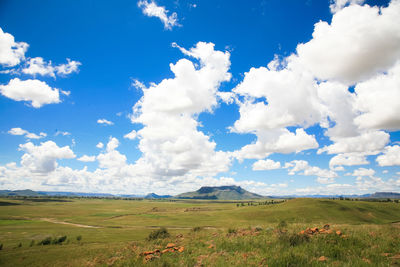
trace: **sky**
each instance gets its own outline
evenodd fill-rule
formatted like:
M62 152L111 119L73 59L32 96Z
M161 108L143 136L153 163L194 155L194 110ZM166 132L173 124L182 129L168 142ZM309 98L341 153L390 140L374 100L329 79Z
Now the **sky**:
M250 191L264 195L365 194L380 191L400 192L400 0L385 1L343 0L256 0L252 1L202 0L58 1L46 0L40 1L2 0L0 6L0 189L14 190L22 189L144 195L151 192L172 195L195 190L203 186L238 185Z

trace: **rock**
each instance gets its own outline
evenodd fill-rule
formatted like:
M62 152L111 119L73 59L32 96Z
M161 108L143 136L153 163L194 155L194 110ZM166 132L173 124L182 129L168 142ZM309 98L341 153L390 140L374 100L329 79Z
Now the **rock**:
M316 227L309 229L314 233L318 232L319 229Z
M339 230L337 230L336 233L336 235L340 235L338 236L342 235L342 232Z
M211 244L207 247L210 249L211 249L216 247L212 244Z
M327 257L323 256L322 256L318 258L318 261L322 262L327 261Z
M150 255L154 253L153 251L146 251L142 253L144 256Z
M298 233L303 235L304 233L305 235L305 231L303 230Z
M149 261L153 259L155 257L152 255L148 255L145 257L145 261Z
M172 248L176 246L176 244L172 243L168 243L166 247L167 248Z
M178 252L182 253L183 252L185 248L182 246L180 248L179 246Z
M330 225L329 224L325 224L323 227L323 229L328 230L330 229Z

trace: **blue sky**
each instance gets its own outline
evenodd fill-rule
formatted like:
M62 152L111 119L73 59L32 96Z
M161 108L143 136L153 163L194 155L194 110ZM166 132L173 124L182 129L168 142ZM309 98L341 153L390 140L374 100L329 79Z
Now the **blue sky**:
M400 191L400 102L400 10L400 1L327 0L245 1L91 1L50 1L30 2L17 0L0 2L0 189L22 189L143 194L147 193L174 194L196 189L204 185L220 185L235 184L264 195L311 194L360 194L378 191Z

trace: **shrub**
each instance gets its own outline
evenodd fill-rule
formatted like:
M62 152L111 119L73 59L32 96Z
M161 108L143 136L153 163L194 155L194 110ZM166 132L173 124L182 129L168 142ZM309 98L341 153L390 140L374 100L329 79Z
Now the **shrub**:
M197 232L203 229L202 227L196 226L198 227L194 227L192 230L193 232Z
M294 233L290 234L289 234L284 233L279 235L279 239L284 243L288 244L288 245L293 247L301 244L307 242L309 242L310 238L308 235Z
M81 241L82 240L82 236L80 235L76 237L76 239L77 241Z
M228 232L229 234L233 234L237 232L237 230L233 228L228 228Z
M31 240L30 247L32 247L35 243L35 241L33 240Z
M51 244L52 240L52 238L50 237L46 237L46 238L39 242L38 245L47 245Z
M60 244L66 240L67 238L67 236L62 236L58 238L54 238L53 240L53 244Z
M22 243L19 243L18 246L18 248L22 247Z
M0 243L0 250L4 249L3 248L3 244L1 243Z
M168 238L170 235L165 227L162 227L162 228L152 231L149 235L147 239L147 240L151 240L160 239Z
M287 227L287 225L286 221L282 220L278 223L277 227L278 229L282 229L286 227Z

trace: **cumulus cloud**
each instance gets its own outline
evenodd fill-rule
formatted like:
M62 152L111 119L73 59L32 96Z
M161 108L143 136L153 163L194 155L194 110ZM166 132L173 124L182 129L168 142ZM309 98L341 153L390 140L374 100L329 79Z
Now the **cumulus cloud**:
M159 6L152 0L150 2L146 0L140 0L142 1L138 1L138 6L142 11L144 15L151 17L155 17L159 18L164 25L164 28L171 31L174 26L180 26L178 22L178 20L176 12L174 12L170 15L168 16L169 11L164 7L163 6Z
M369 132L365 132L359 136L354 137L336 138L332 138L335 142L334 144L324 147L318 150L318 154L325 152L329 154L348 153L362 152L373 155L379 153L385 146L390 140L390 136L388 133L381 131L373 131Z
M281 168L281 166L280 162L276 162L270 159L265 159L267 160L259 160L255 162L252 166L252 169L255 170L270 170L277 169Z
M400 28L397 26L400 25L400 1L390 1L389 7L371 7L367 5L352 5L342 9L332 16L332 20L330 24L324 21L316 22L313 34L313 38L308 42L297 46L297 51L300 61L317 77L322 80L335 80L350 84L365 80L373 76L378 72L384 72L395 64L396 61L400 59ZM344 3L350 1L336 1L336 3Z
M286 129L281 129L265 131L257 131L257 142L247 145L246 145L239 150L234 152L235 157L240 160L247 158L252 159L261 159L266 157L273 153L278 153L289 154L295 152L297 153L301 151L316 148L318 148L318 144L316 140L314 135L309 135L301 128L295 130L295 132L291 132Z
M369 169L364 168L361 168L354 170L354 172L350 175L358 177L370 176L370 177L374 175L375 174L375 170L369 168Z
M127 160L126 156L122 154L118 151L115 149L119 146L119 142L117 138L111 137L108 143L107 144L105 153L102 153L97 156L97 159L99 163L100 168L117 168L122 167L127 164L126 163L126 159Z
M163 80L158 84L153 84L148 88L143 88L143 96L133 108L132 123L139 123L144 126L141 130L137 131L137 135L140 139L139 148L143 154L136 164L150 167L156 177L168 177L189 175L200 176L214 175L219 172L227 171L230 163L229 155L221 151L215 151L216 143L211 141L209 137L202 132L197 130L199 123L196 119L201 112L210 112L217 104L217 94L219 86L222 82L230 80L231 75L228 71L230 66L229 53L214 50L214 44L200 42L189 50L177 46L184 54L199 61L199 67L187 59L180 59L176 64L169 64L175 77Z
M318 176L318 177L317 181L323 183L332 183L337 176L337 173L331 170L323 169L320 168L316 166L310 166L308 162L304 160L295 160L285 164L285 168L288 168L288 173L289 175L293 175L298 174L308 176Z
M77 61L72 61L69 59L66 60L69 61L65 64L61 64L56 66L53 66L51 61L47 62L41 57L34 57L36 58L31 58L26 62L27 66L21 70L23 73L35 76L37 75L46 76L50 76L54 78L58 75L65 76L74 72L78 72L78 67L82 64Z
M335 13L339 11L348 5L359 4L359 5L364 3L366 1L364 0L331 0L330 9L332 13Z
M5 33L0 27L0 64L7 67L12 67L18 65L25 57L25 52L26 52L28 48L28 44L23 42L15 42L14 36L8 33Z
M78 161L87 162L93 162L97 159L95 158L97 157L93 156L84 155L77 159Z
M32 133L29 132L21 128L17 127L18 128L13 128L8 131L9 134L14 135L24 135L26 138L31 139L38 139L46 137L47 135L46 133L40 132L39 135Z
M389 146L385 147L384 153L376 158L376 160L380 166L391 166L400 165L400 147L399 145L395 145L393 146Z
M73 151L67 146L62 147L58 147L57 144L52 141L48 141L36 146L30 142L25 144L21 144L19 147L20 150L25 152L21 159L21 165L25 167L33 172L38 173L47 173L51 172L55 170L57 166L57 159L70 159L75 157Z
M105 145L101 142L99 142L96 146L97 148L102 149L104 146Z
M400 101L397 100L400 99L400 61L386 73L379 75L371 79L356 85L355 90L357 96L355 102L354 107L360 114L355 118L355 122L360 128L371 129L400 130Z
M99 124L107 125L109 126L114 124L113 122L106 119L98 119L97 122Z
M44 82L42 81L30 79L26 80L20 80L19 78L11 79L7 85L0 85L0 92L3 96L7 97L16 101L26 101L31 102L31 106L35 108L39 108L46 104L59 103L61 102L59 94L59 89L55 88L52 88Z
M345 166L364 165L369 164L369 161L367 161L366 157L367 156L361 153L346 153L344 154L339 154L331 158L330 162L329 163L331 169L337 168L335 167L337 166Z
M124 138L128 139L133 140L137 137L137 132L134 130L132 130L132 131L124 135Z

